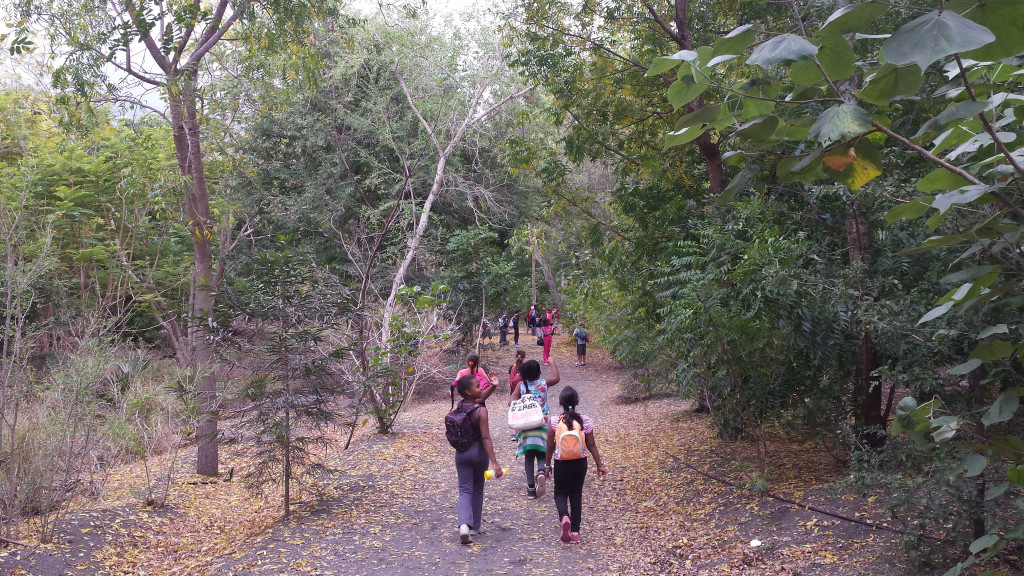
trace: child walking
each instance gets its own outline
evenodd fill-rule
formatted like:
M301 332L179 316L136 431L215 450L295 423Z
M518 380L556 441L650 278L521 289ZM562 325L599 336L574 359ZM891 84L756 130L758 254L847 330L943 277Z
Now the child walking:
M533 499L544 495L546 478L544 466L548 434L548 414L549 410L547 400L549 387L557 384L560 379L557 364L551 359L552 375L549 379L541 379L541 368L537 360L526 360L520 367L522 382L516 387L511 396L512 401L518 400L524 394L532 394L541 406L544 414L544 423L539 427L517 432L515 438L519 441L516 454L525 456L525 472L527 484L527 497Z
M488 412L484 403L485 397L480 388L478 378L472 375L464 375L457 380L456 389L461 398L458 409L464 413L469 426L471 444L464 450L457 450L455 460L458 482L458 502L457 506L460 540L461 544L471 544L473 534L479 533L482 523L482 511L484 496L484 473L490 463L495 478L500 478L503 472L495 456L489 429Z
M548 434L546 457L546 474L553 474L554 480L553 494L558 515L560 519L561 541L565 543L579 543L582 512L582 493L588 466L587 460L588 454L593 456L599 475L603 476L607 474L596 443L593 420L588 416L578 413L579 395L573 387L567 386L559 393L559 403L564 411L553 421Z

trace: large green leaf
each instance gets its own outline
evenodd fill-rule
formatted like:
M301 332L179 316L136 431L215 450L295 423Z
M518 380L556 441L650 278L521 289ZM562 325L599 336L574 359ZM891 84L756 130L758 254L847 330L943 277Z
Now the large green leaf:
M887 106L894 98L913 96L917 94L923 83L923 77L921 69L917 65L899 66L885 64L877 71L867 78L865 86L857 93L862 99L879 106Z
M979 454L973 453L967 456L961 465L966 477L972 477L980 475L984 470L988 463L988 459Z
M972 358L977 358L985 362L989 362L1009 357L1013 354L1016 348L1012 343L1001 340L990 340L978 344L969 356Z
M667 92L668 98L674 109L676 110L692 101L702 94L708 87L707 83L696 83L690 75L685 77L672 83Z
M712 50L712 56L733 55L742 54L756 39L756 33L752 25L744 25L735 29L727 35L721 38L714 43Z
M972 542L969 549L972 554L975 554L989 547L998 542L999 538L997 534L987 534L979 538Z
M790 77L795 84L802 85L811 85L820 82L824 79L818 66L818 62L831 80L836 81L848 78L856 71L856 56L850 43L842 36L825 36L821 40L816 58L817 64L813 58L794 63L790 69Z
M888 0L870 0L857 4L853 4L836 10L825 22L820 30L819 35L829 34L834 35L843 35L862 31L864 26L874 21L887 11L889 6Z
M757 65L767 69L776 64L784 62L804 60L818 53L818 48L803 37L792 34L784 34L769 40L755 48L746 63L750 65Z
M968 19L989 29L996 37L995 41L977 49L966 52L964 56L975 60L994 61L1024 53L1024 32L1021 25L1024 20L1024 3L1019 0L952 0L946 4L946 9L959 13Z
M890 63L898 65L916 63L924 70L932 63L944 57L981 47L993 41L996 37L988 29L953 12L948 11L933 11L906 24L894 33L892 37L883 42L882 51L886 60Z
M936 196L932 203L932 207L938 209L940 213L944 213L954 205L967 204L975 201L984 196L994 188L986 185L970 185L945 193Z
M892 224L900 219L915 219L920 217L928 211L932 198L928 197L924 198L919 198L894 206L887 212L886 219L888 224Z
M929 133L938 132L944 129L953 121L975 116L985 111L988 107L988 102L984 101L973 101L969 100L952 104L942 112L924 124L914 136L915 138L919 138Z
M787 157L779 161L776 167L776 174L782 182L790 183L794 182L809 183L815 180L824 179L823 165L820 158L820 149L804 157Z
M651 64L645 76L654 76L678 66L682 61L692 61L698 57L697 52L686 50L682 50L670 56L656 58Z
M809 136L821 143L826 144L860 135L872 128L872 123L870 115L860 107L850 104L842 104L831 107L821 114L811 128Z
M1013 417L1019 407L1020 395L1017 389L1004 391L986 412L982 418L982 422L986 427L990 425L1007 421Z
M943 168L939 168L929 173L916 184L917 190L924 193L933 192L939 190L954 190L970 184L966 179Z
M734 132L735 136L746 140L757 141L763 140L774 136L780 124L779 118L775 116L769 116L746 123Z
M730 202L737 194L746 191L750 186L754 178L760 171L761 167L757 164L749 163L731 180L720 196L716 199L716 203L723 204Z

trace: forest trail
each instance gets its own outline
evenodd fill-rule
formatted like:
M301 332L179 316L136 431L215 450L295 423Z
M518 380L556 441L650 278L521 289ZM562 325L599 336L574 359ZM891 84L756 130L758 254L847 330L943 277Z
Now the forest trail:
M409 407L390 436L362 433L352 449L338 453L328 493L320 499L297 503L290 519L278 520L279 508L246 494L238 482L202 485L177 482L165 510L153 511L139 505L137 488L108 486L104 502L69 516L65 542L32 552L17 550L0 553L0 574L44 576L141 575L451 575L672 575L698 576L728 574L787 575L890 575L930 573L898 568L896 535L832 519L709 479L684 466L683 462L735 483L742 483L756 459L749 443L721 443L705 415L694 414L687 403L675 398L637 399L624 373L601 350L592 350L586 367L574 367L574 344L564 335L554 347L563 381L550 392L552 410L556 410L559 387L572 384L581 394L580 411L594 417L598 443L610 475L600 480L592 464L586 483L581 545L561 544L551 492L535 500L526 499L523 460L516 460L505 418L508 398L498 392L488 401L498 461L511 469L508 477L486 482L483 532L469 547L458 542L455 505L457 498L453 451L444 438L443 417L451 405L446 389L437 390ZM865 500L849 494L826 494L822 487L842 477L843 469L821 454L821 450L794 442L774 441L769 462L771 491L844 514L879 517ZM513 348L483 353L484 368L503 377L513 358ZM138 482L138 470L116 476L124 487ZM527 357L539 359L540 349L530 345Z

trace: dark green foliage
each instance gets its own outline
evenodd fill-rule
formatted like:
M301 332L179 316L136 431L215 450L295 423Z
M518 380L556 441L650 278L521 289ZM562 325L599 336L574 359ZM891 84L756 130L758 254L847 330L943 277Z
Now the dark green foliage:
M348 388L337 363L342 350L337 347L335 331L343 326L352 312L350 295L329 270L321 267L307 254L289 247L286 237L262 242L250 263L235 277L228 306L236 320L224 341L235 352L231 356L252 374L239 388L238 426L246 437L244 444L251 458L241 476L252 489L262 491L272 486L283 485L285 515L290 512L291 482L296 479L311 488L326 472L324 449L330 444L326 433L337 423L343 410L342 396Z

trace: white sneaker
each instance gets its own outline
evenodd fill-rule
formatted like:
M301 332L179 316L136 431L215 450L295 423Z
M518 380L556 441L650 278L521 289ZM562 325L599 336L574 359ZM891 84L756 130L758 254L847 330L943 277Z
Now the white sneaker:
M538 498L543 496L545 493L546 475L542 472L537 475L535 484L536 486L536 495Z
M470 532L470 527L465 524L460 526L459 532L461 544L465 544L464 545L472 543L472 540Z

